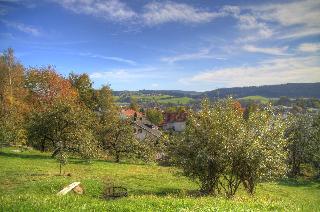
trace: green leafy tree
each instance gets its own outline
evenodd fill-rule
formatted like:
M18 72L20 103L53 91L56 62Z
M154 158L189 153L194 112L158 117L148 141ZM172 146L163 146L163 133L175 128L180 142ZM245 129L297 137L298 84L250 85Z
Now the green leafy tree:
M280 116L273 114L271 107L268 107L264 109L256 109L250 113L250 115L246 120L243 127L243 133L239 140L240 144L239 145L238 153L233 160L237 161L236 170L236 175L240 177L241 182L250 194L254 193L257 182L277 179L283 177L287 172L287 164L286 166L287 153L285 149L287 145L287 141L285 138L285 132L288 121L286 121Z
M287 129L286 134L288 141L288 147L287 145L288 153L288 157L290 168L290 176L297 176L301 174L301 165L308 161L309 155L309 150L311 147L311 142L312 120L312 116L304 114L299 115L295 115L292 119L291 123Z
M242 183L249 193L253 193L256 183L262 180L272 179L283 175L286 171L285 161L286 155L283 150L286 144L284 137L284 124L280 117L275 117L270 110L257 110L251 113L246 121L243 117L243 111L233 99L225 99L212 104L207 100L202 101L202 107L200 112L190 112L185 133L176 143L171 152L173 156L173 160L182 170L185 175L199 182L201 186L201 191L206 194L216 194L223 191L227 197L232 197Z
M162 112L156 109L148 109L146 112L146 116L148 120L152 123L156 125L160 125L163 121L163 116Z
M88 75L89 74L83 73L85 74L80 74L70 73L69 76L69 80L74 88L78 91L79 97L81 102L82 102L89 108L93 110L96 108L96 99L95 92L92 86L92 84L93 84Z
M312 125L311 139L312 145L311 143L311 148L309 149L310 153L310 160L313 165L317 170L317 178L320 178L320 114L319 114L314 117Z
M98 91L97 100L97 106L99 111L104 115L110 116L110 118L114 117L118 115L118 108L116 104L115 103L114 97L112 93L112 91L109 86L105 85Z
M137 99L132 97L130 99L130 103L129 108L134 110L137 111L139 110L139 106L137 102Z
M245 120L248 120L251 114L255 112L258 108L258 105L256 103L252 102L248 103L244 111L243 116Z
M87 109L77 105L66 102L56 101L49 107L44 110L32 113L28 126L29 145L33 146L33 147L42 151L52 151L52 157L56 157L60 163L60 166L66 164L67 159L70 154L79 156L86 159L94 157L97 152L97 144L92 129L95 123L95 116ZM61 175L61 168L60 173Z
M287 135L289 143L287 148L289 153L288 157L289 161L290 169L289 175L294 177L298 176L302 174L301 168L302 164L310 164L314 166L318 172L319 177L320 169L320 115L302 114L298 114L291 118L293 119L287 130Z
M112 90L107 86L103 86L99 93L97 101L99 109L99 126L97 132L99 138L100 144L105 151L114 157L116 162L120 162L122 157L127 157L133 154L135 150L136 145L134 136L133 132L133 128L131 125L131 120L121 119L119 111L116 105L112 94Z
M109 121L103 121L99 124L103 125L99 133L102 143L102 147L111 155L115 158L115 162L119 162L124 157L133 157L136 150L137 144L133 133L133 129L129 120L123 120L119 118L115 118L111 124Z
M276 105L291 106L292 105L292 101L290 100L291 99L285 96L281 96L277 102L276 101Z

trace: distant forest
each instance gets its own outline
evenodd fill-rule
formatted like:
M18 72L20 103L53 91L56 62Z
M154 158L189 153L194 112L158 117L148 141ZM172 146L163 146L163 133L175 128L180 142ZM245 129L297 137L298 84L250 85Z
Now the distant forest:
M160 94L173 96L176 97L188 97L196 99L200 99L204 97L207 97L211 99L222 98L229 96L234 96L232 97L239 98L249 96L261 96L271 98L278 98L284 96L291 98L299 98L303 97L308 98L314 97L316 98L320 98L320 82L316 83L292 83L277 85L252 86L246 87L222 88L210 91L200 92L191 91L171 90L142 90L138 91L138 93L154 95ZM114 95L120 95L126 92L132 93L128 91L114 91Z

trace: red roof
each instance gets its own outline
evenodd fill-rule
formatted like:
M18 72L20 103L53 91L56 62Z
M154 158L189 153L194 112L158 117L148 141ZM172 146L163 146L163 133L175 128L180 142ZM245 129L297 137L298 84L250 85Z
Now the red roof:
M122 112L121 113L127 117L133 117L136 112L137 116L137 117L141 117L142 115L143 114L139 112L132 109L124 109L120 111Z
M164 116L164 123L180 122L182 122L186 121L187 113L185 112L173 112L171 113L165 113Z

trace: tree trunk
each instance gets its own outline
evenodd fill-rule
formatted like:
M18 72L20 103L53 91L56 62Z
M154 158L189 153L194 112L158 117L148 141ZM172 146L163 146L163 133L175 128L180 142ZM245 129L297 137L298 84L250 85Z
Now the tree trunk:
M116 159L115 162L118 163L120 162L120 154L121 153L117 152L115 154Z
M60 161L60 175L62 175L62 163Z
M296 161L294 161L292 165L291 171L290 175L293 177L295 177L299 175L300 175L301 171L300 167L300 163Z
M60 154L60 147L59 147L55 149L51 156L53 159L59 152Z

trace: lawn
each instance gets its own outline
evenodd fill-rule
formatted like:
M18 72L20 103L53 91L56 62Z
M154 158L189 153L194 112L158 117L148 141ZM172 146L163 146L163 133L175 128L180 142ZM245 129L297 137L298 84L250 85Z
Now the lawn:
M242 189L237 196L230 200L220 197L197 197L197 184L177 174L174 168L151 165L122 163L118 164L105 161L94 161L90 164L80 160L74 159L64 168L65 174L71 173L71 176L58 176L59 169L56 160L50 158L49 154L40 153L36 151L30 150L21 153L12 151L13 149L8 148L0 150L0 211L77 211L81 210L100 211L251 211L320 211L320 182L297 180L289 180L278 182L258 184L256 195L252 197L246 195ZM124 198L112 200L106 200L101 197L105 180L113 181L117 185L125 186L129 192L129 196ZM71 192L65 196L56 196L57 192L70 183L80 180L85 190L84 195L76 195Z
M194 99L187 97L171 97L173 98L162 99L158 100L159 103L166 104L170 103L175 104L184 104L182 105L188 104L194 102Z
M258 101L262 103L262 104L266 104L271 101L269 100L271 99L261 96L245 96L247 97L239 98L239 100L246 100L250 101L250 100L254 101Z

